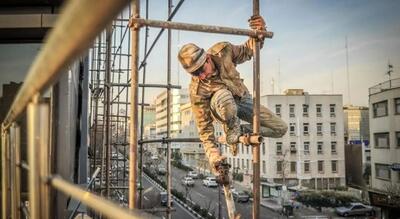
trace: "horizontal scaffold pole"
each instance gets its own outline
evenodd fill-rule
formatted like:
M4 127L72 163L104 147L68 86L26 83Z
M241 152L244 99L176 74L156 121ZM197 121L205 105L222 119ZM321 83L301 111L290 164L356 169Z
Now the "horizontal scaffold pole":
M173 29L191 31L202 32L215 33L226 34L237 35L241 35L260 38L264 37L267 38L273 38L273 32L266 31L252 30L239 28L235 28L218 26L203 25L177 22L164 21L156 20L149 20L138 18L131 18L131 25L138 27L145 26L156 27L160 28Z

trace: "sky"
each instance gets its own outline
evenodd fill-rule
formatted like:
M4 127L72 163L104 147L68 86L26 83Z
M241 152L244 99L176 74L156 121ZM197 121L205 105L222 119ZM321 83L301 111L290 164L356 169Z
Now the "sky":
M267 24L268 30L274 32L274 39L267 39L261 52L261 94L280 94L284 89L297 88L303 89L311 94L343 94L343 103L356 105L368 106L368 88L389 79L386 73L389 60L395 69L392 78L400 78L400 12L400 1L390 0L375 1L369 0L339 0L335 1L327 0L260 0L260 13L264 18ZM172 21L210 25L244 28L248 28L248 19L252 13L252 0L235 0L186 0ZM247 37L173 30L172 35L172 83L187 87L190 77L179 65L176 56L181 46L190 42L194 43L206 49L220 41L228 41L234 44L240 44L246 41ZM6 83L14 77L23 78L23 72L26 72L39 48L38 45L27 44L22 46L6 45L0 45L0 83ZM167 83L167 41L165 33L149 57L147 68L147 83ZM167 1L152 0L149 6L149 19L167 20ZM248 87L252 91L252 61L237 66ZM348 65L350 88L350 93L347 89L346 58L346 37L348 48ZM151 27L148 42L152 42L159 29ZM152 90L146 93L146 99L153 99L160 90ZM144 31L141 31L140 45L142 49L144 42ZM144 1L142 1L141 16L145 16ZM140 60L144 57L141 51ZM173 0L174 5L179 1Z

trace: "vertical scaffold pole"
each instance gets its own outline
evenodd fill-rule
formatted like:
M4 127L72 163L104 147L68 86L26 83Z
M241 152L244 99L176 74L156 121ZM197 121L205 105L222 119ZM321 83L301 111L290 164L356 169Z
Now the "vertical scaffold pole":
M131 30L132 32L131 39L132 43L131 48L132 53L131 60L132 65L131 78L131 93L130 97L131 101L130 108L130 145L129 168L129 209L137 208L136 202L136 198L137 184L136 186L137 170L136 166L137 160L137 146L138 140L137 131L138 117L137 113L138 109L138 63L139 41L139 34L140 28L133 26ZM132 15L135 19L140 17L140 7L139 0L132 0Z
M47 178L49 172L48 167L49 133L49 109L48 104L43 103L39 103L40 97L38 93L29 104L27 110L28 132L28 162L29 166L28 183L29 194L30 212L31 219L47 218L49 217L47 204L49 203L49 189L45 182L45 178Z
M260 131L260 121L259 117L260 113L260 44L255 37L252 39L257 42L255 42L255 47L253 51L253 112L253 132L258 135ZM255 144L257 145L253 145L253 219L258 219L260 215L259 211L260 205L260 144ZM253 0L253 15L259 15L259 0Z
M1 152L2 158L1 156L2 162L2 213L2 218L7 218L10 213L9 196L10 192L9 191L9 175L8 152L9 148L8 145L9 135L6 129L2 128L2 134L1 132L2 137Z
M167 92L167 111L166 109L167 117L167 139L171 138L170 137L171 129L171 112L170 108L171 102L171 87L170 89L171 81L171 29L168 29L168 36L167 41L168 39L167 56L167 85L168 83ZM167 215L167 219L171 219L171 165L171 143L169 140L167 143L167 212L166 210ZM168 0L168 16L171 16L172 0Z
M11 162L12 166L12 190L13 188L12 194L12 198L11 202L13 211L13 218L20 218L20 207L19 209L20 203L20 169L19 165L21 161L20 160L20 127L15 123L13 123L11 127L12 149L12 155L11 159L14 160Z

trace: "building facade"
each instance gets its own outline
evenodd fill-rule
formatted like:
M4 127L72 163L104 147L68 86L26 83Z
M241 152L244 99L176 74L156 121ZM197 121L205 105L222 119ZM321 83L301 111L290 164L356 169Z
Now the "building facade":
M301 89L287 90L284 95L267 95L261 97L261 104L265 106L285 121L289 128L286 134L281 138L265 138L261 146L261 167L260 171L262 179L270 183L284 184L288 186L297 186L320 189L325 188L332 188L345 185L344 140L344 131L342 95L310 95ZM233 166L234 171L242 172L246 175L252 175L252 148L247 146L240 145L238 156L232 157L228 152L228 161Z
M370 200L373 205L381 207L383 218L394 218L400 214L400 137L400 78L388 81L379 84L369 89L370 123L371 155L372 189L370 192Z

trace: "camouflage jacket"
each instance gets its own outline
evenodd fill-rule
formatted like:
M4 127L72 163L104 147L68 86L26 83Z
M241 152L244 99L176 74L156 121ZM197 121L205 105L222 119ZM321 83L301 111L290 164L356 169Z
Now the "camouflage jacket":
M215 142L214 129L210 106L210 101L213 94L218 90L224 88L232 92L233 96L240 98L249 93L247 88L240 77L240 73L236 70L236 65L251 59L253 54L249 40L247 42L241 45L233 45L227 42L221 42L214 45L207 51L210 55L216 67L216 71L211 78L201 80L197 77L192 77L189 89L192 108L197 125L200 140L202 141L206 151L210 148L216 147Z

